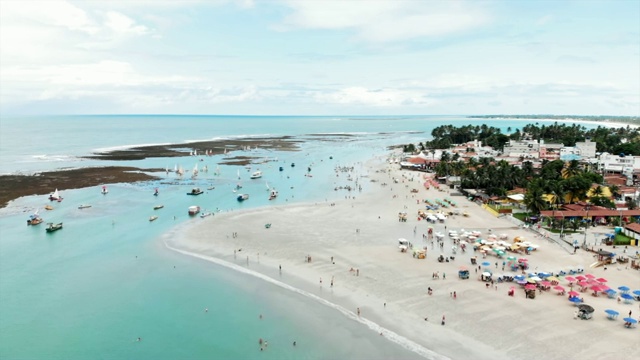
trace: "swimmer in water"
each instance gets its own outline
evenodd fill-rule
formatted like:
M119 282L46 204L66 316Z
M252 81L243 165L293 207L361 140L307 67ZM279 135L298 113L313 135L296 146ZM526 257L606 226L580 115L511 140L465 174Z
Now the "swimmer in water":
M139 342L142 340L141 337L138 337L136 341Z

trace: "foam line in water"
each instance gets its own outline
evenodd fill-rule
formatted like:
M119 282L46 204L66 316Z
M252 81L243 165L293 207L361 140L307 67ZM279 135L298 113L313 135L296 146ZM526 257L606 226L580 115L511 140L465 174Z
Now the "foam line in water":
M229 262L213 257L187 251L172 247L163 240L165 247L173 251L214 263L221 266L258 278L272 284L314 300L322 304L338 311L348 318L361 323L377 333L382 335L389 340L399 345L404 348L430 360L449 360L448 357L441 355L418 344L407 338L372 321L359 316L343 307L318 296L272 278L263 274Z

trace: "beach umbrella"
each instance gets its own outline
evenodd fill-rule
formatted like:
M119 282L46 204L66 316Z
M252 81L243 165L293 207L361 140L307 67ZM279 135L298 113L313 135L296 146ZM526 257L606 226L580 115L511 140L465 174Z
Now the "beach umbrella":
M516 282L520 285L528 284L527 283L527 281L525 280L517 280Z
M602 283L606 283L607 281L607 280L603 278L600 278L596 279L597 282Z
M526 262L529 260L525 258L521 258L517 260L520 262Z
M565 291L565 288L561 286L557 285L559 286L555 286L554 289L563 292L561 291Z
M574 291L570 291L569 293L568 291L568 295L571 297L576 297L580 295L578 292Z
M640 296L640 290L634 290L632 293L635 295Z
M594 308L592 306L585 304L581 304L583 305L579 305L578 308L583 311L590 313L594 312Z
M609 288L608 289L604 291L608 294L614 294L618 293L614 290Z
M593 292L597 292L601 291L601 289L599 285L593 285L592 284L591 289L595 291Z
M575 304L578 303L582 302L582 301L579 297L575 296L576 297L571 297L570 296L569 301Z
M525 280L525 276L523 275L517 275L513 278L517 281L523 281Z
M579 285L584 287L585 286L589 285L589 283L585 281L579 281L578 284Z
M577 278L575 279L582 281L586 280L586 278L584 276L580 275L575 277Z
M506 260L515 261L516 259L516 257L514 256L510 256L506 258L508 259Z
M619 312L616 311L611 309L606 309L605 312L606 313L612 316L616 316L619 315Z
M633 300L633 296L629 294L625 293L624 293L619 296L622 298L628 300Z
M464 271L469 269L465 266L462 266L458 269Z
M540 282L543 286L549 286L552 284L548 281L545 280Z
M481 265L484 267L488 267L492 264L490 262L486 261L484 263L483 261Z
M637 323L637 320L633 318L629 317L622 319L626 322L634 324Z
M566 280L570 282L575 282L576 280L576 278L570 276L566 276L568 277L565 277L565 281Z
M625 286L620 286L619 288L618 286L618 290L622 291L623 292L627 292L631 289L629 287Z
M594 275L590 274L586 274L585 277L589 279L594 279L595 277Z
M525 284L525 289L530 290L535 290L536 288L536 286L532 284L527 284L526 286Z
M533 276L528 279L535 282L537 282L543 280L537 276Z

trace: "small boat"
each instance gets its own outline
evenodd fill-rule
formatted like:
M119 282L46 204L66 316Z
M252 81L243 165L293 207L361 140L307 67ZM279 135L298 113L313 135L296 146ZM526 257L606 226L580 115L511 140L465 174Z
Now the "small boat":
M51 201L58 201L58 202L62 201L63 198L60 195L58 191L58 189L57 189L53 192L55 193L50 194L49 199Z
M53 232L62 229L63 225L62 221L61 223L53 224L55 223L48 223L48 225L46 229L46 232Z
M194 188L190 191L192 192L187 193L187 195L199 195L203 193L205 191L203 191L199 188Z
M295 167L295 163L291 163L291 167Z
M214 190L215 188L215 186L211 186L206 189L208 190Z
M150 216L149 221L152 222L156 220L157 218L158 220L158 216L153 215L155 216Z
M92 207L91 205L83 204L81 205L79 205L78 208L79 209L91 208Z
M45 210L52 210L54 209L51 205L48 205L44 206Z
M237 197L237 201L241 202L246 200L250 197L249 196L248 194L239 194Z
M200 207L198 206L190 206L188 209L188 213L190 216L194 216L198 214L200 211Z
M279 171L283 171L283 167L281 165L279 168Z
M270 193L269 200L273 200L274 199L278 196L278 192L274 189L272 189Z
M43 219L39 216L38 211L35 211L29 218L27 221L27 225L37 225L43 222Z
M106 186L102 186L101 194L102 193L104 195L106 195L108 192L108 190Z
M202 218L203 218L213 215L211 212L204 212L199 216Z
M257 179L262 177L262 173L259 169L258 171L256 171L249 177L252 179Z
M156 187L153 195L156 196L160 195L159 194L159 189L157 188Z
M157 205L152 208L155 210L162 209L164 206L165 205Z

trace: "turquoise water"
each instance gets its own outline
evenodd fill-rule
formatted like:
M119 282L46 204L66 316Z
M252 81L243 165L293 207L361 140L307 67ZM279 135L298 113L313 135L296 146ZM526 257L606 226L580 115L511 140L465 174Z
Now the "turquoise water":
M179 160L186 169L208 165L209 171L194 179L178 180L171 172L161 181L133 184L109 184L109 195L100 195L100 187L61 191L65 201L53 204L55 211L43 211L47 196L22 197L0 212L0 358L7 359L204 359L242 359L413 358L418 356L388 341L331 308L258 279L167 250L160 238L185 222L216 221L215 216L204 219L187 217L186 210L189 205L199 205L204 209L230 211L251 207L328 199L343 195L331 191L335 185L334 166L351 164L385 152L388 145L425 140L433 127L443 123L461 124L482 123L453 117L363 118L359 119L315 117L78 116L68 117L1 119L0 124L0 173L33 172L63 167L114 164L147 167L173 167L175 160L153 159L133 162L107 162L79 160L76 156L88 154L94 149L137 144L168 143L248 135L296 135L349 132L360 135L329 142L308 139L299 152L287 153L252 150L251 155L280 159L257 167L265 173L262 180L249 180L250 171L241 166L242 192L250 194L250 200L238 204L232 189L237 183L237 167L221 166L222 176L212 174L221 157L183 158ZM27 227L26 217L37 208L46 221L64 222L64 229L47 235L43 225ZM196 197L184 195L194 186L216 188ZM265 182L279 190L280 196L270 203ZM268 351L259 352L258 338L269 339ZM305 177L307 165L311 165L313 178ZM160 218L151 224L147 218L155 213ZM160 197L151 196L155 187L160 188ZM79 204L92 204L91 208L79 210ZM154 212L153 205L164 204L164 208ZM497 122L502 128L515 124Z

